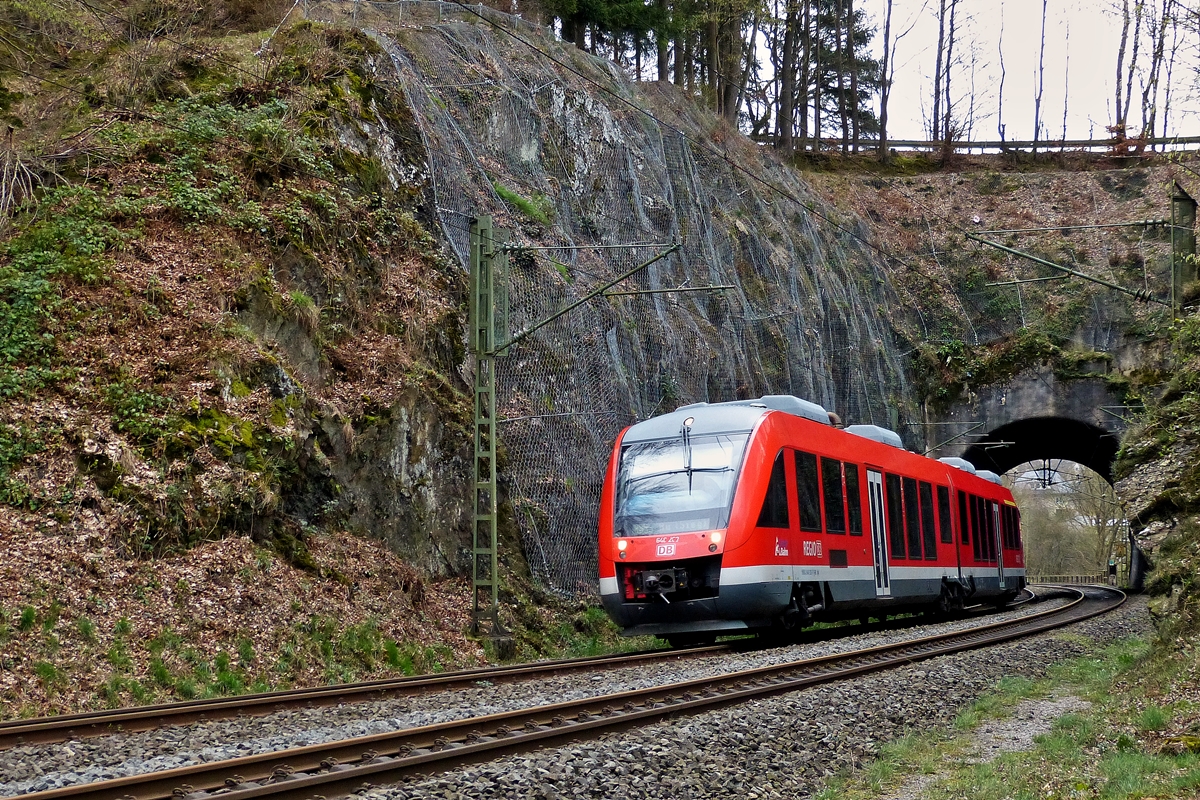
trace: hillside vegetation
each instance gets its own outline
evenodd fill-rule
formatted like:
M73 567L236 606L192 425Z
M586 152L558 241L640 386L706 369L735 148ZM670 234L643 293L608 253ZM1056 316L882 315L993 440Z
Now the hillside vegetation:
M463 640L466 591L458 582L430 587L428 579L458 570L455 551L439 560L425 541L401 563L382 546L351 541L338 531L379 522L378 533L417 529L425 513L414 485L436 476L456 484L468 408L460 378L463 279L430 236L418 211L419 186L391 180L371 153L342 145L343 135L388 114L402 124L405 113L372 78L373 42L350 30L289 23L264 48L262 28L281 19L285 6L133 4L66 9L56 3L6 5L3 26L34 50L26 61L9 49L0 69L7 138L0 266L0 542L0 634L6 714L208 692L475 662L481 651ZM462 530L461 516L447 507L436 524ZM389 472L378 475L379 450L394 454ZM232 536L249 538L245 546L203 544ZM426 655L421 640L453 645Z

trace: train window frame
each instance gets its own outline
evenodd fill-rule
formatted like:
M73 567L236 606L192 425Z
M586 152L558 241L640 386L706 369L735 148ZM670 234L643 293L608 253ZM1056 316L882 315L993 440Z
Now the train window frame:
M939 528L941 543L953 545L954 541L950 495L949 487L937 485L937 497Z
M921 514L921 529L923 542L924 560L937 560L938 555L937 548L937 536L932 485L926 481L920 481L918 485L918 495Z
M852 536L863 536L862 484L860 478L859 465L848 462L843 462L843 474L845 489L848 533ZM853 497L851 490L851 476L853 476Z
M998 504L992 500L986 500L985 511L988 530L989 554L990 556L989 561L996 561L999 555L996 550L997 544L997 540L996 521L998 516L996 508Z
M790 517L790 506L787 489L787 473L785 457L786 450L781 448L778 453L773 463L764 499L761 505L756 527L761 528L790 530L791 526ZM772 517L773 521L764 521L768 512L768 504L774 499L775 505L771 507L772 514L777 514L779 510L778 506L779 498L778 493L782 489L782 524L778 524L779 520ZM775 497L771 497L774 491Z
M982 554L982 542L980 532L980 498L973 494L969 494L969 508L971 520L971 528L973 552L973 557L976 562L980 562L984 560Z
M797 515L801 531L817 533L822 532L823 511L821 502L822 488L818 457L812 453L798 449L793 451L795 472L796 498L798 509ZM804 462L810 458L813 469L811 485L804 483L801 477L808 478L807 474L802 474L802 466L807 466ZM806 517L805 493L811 487L810 499L815 501L812 517Z
M843 482L842 461L822 456L820 462L823 515L826 534L845 535L847 530L845 488ZM840 523L840 528L834 528L832 523ZM836 482L832 479L836 472ZM835 502L838 507L831 507Z
M891 473L885 473L885 506L887 518L887 532L889 543L889 555L892 560L907 560L905 543L901 477Z
M907 549L910 560L922 560L921 534L917 482L916 478L902 476L903 498L905 509L905 530L907 537Z
M957 490L958 500L959 525L960 535L960 545L965 546L971 544L971 537L969 513L969 494L963 490Z

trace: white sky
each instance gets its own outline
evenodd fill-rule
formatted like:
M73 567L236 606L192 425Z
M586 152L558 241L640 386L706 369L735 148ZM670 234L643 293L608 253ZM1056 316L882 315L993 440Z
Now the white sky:
M1034 105L1040 37L1042 0L960 0L956 15L960 34L955 45L955 68L950 80L958 117L967 116L971 83L971 65L974 60L975 120L969 139L997 140L997 102L999 97L1001 29L1003 33L1004 80L1002 118L1009 141L1033 138ZM1116 62L1121 33L1120 0L1048 0L1042 107L1044 138L1062 138L1064 82L1068 113L1066 130L1068 139L1106 138L1106 127L1115 119L1114 94ZM931 114L931 91L936 53L938 0L893 0L892 32L894 37L916 23L896 49L896 69L889 109L889 139L927 139L926 120ZM1180 50L1174 67L1168 135L1200 135L1200 122L1195 92L1197 55L1192 36L1180 29ZM886 0L856 0L877 29L872 44L876 58L881 54ZM1135 78L1128 125L1131 133L1141 130L1141 82ZM1149 63L1152 45L1144 19L1139 68ZM1165 64L1160 81L1160 109L1166 85ZM1159 111L1155 134L1162 132L1163 113ZM1162 4L1156 0L1147 0L1146 6Z

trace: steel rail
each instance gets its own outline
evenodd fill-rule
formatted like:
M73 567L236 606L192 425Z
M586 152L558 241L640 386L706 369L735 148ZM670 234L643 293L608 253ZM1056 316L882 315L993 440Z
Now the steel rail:
M675 650L661 649L611 655L552 660L497 667L483 667L440 673L313 688L295 689L48 717L0 722L0 751L22 745L55 743L71 739L144 731L160 727L241 716L259 716L297 707L324 707L352 702L361 702L470 686L479 681L511 681L548 677L616 665L680 659L726 651L731 646L723 644Z
M168 726L248 716L262 716L294 708L317 708L468 687L480 681L513 682L538 679L613 666L675 660L710 655L749 645L742 639L727 643L687 648L647 650L612 655L570 658L501 666L491 666L426 675L381 679L373 681L232 696L27 719L0 721L0 749L125 733L135 733ZM805 642L822 641L865 630L897 629L923 623L915 618L904 618L865 627L835 628L805 634ZM964 609L973 614L980 606Z
M1108 587L1091 587L1109 594L1110 599L1084 604L1087 594L1076 587L1062 587L1079 595L1068 606L957 632L671 684L275 752L23 795L21 800L161 800L174 797L184 800L241 800L269 796L283 800L337 796L419 775L645 724L678 715L691 714L1003 642L1077 622L1112 610L1125 601L1124 593Z

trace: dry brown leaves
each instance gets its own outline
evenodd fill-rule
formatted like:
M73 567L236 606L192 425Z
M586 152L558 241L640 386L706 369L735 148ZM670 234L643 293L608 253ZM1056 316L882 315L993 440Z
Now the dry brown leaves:
M310 548L322 575L294 569L242 537L205 544L177 556L154 560L130 560L121 557L101 530L103 523L98 514L69 527L2 507L0 515L0 610L7 628L0 643L0 717L80 711L105 706L105 686L114 676L152 687L148 641L168 630L181 635L200 659L210 663L222 649L249 675L262 676L276 662L284 646L314 615L345 629L373 620L382 636L405 645L448 647L453 654L442 663L446 668L483 663L483 649L463 635L469 624L469 587L464 580L449 580L426 586L415 572L381 544L347 535L312 538ZM327 681L323 665L314 661L285 679L292 685L320 685ZM254 643L252 664L238 664L237 643L245 638ZM354 677L366 679L397 673L381 659L375 669L362 671ZM30 630L20 630L21 611L33 608L37 618ZM170 690L152 689L146 700L174 698ZM117 692L122 705L134 701L127 689ZM127 618L132 630L122 637L117 624ZM115 647L130 661L118 669Z

